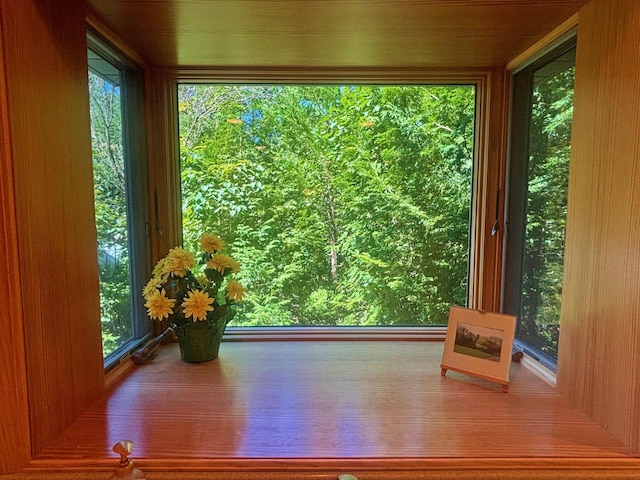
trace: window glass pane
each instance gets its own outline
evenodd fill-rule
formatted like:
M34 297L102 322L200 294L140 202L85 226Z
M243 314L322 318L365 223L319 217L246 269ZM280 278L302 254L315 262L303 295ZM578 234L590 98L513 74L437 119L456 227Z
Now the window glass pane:
M475 98L474 86L262 86L180 85L178 95L184 244L197 251L197 238L205 231L218 234L234 248L231 253L242 265L239 280L250 290L234 320L234 326L291 325L419 325L446 324L450 304L467 305L467 296Z
M122 106L120 79L120 73L116 68L104 61L97 61L97 55L90 51L89 56L91 68L89 72L89 82L96 221L98 240L98 258L100 273L100 296L103 350L103 356L107 356L134 338L135 334L132 312L131 291L130 260L128 236L126 173L123 149Z
M524 238L522 250L522 285L517 338L552 358L557 359L560 311L562 289L564 249L573 100L575 49L572 49L532 72L530 114L528 141L528 154Z

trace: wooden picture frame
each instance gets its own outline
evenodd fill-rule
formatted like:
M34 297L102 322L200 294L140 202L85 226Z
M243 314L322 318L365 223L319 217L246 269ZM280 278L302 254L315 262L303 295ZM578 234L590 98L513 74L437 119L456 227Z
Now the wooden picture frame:
M503 390L507 393L512 355L512 350L516 324L516 317L512 315L494 313L460 307L451 306L444 349L441 365L441 375L446 375L447 370L451 370L502 384Z

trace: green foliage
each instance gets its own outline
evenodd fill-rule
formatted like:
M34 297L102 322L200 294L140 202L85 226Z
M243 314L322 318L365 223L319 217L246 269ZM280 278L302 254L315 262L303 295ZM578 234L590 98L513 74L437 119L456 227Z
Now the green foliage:
M562 284L570 151L574 76L574 68L569 68L547 77L536 83L533 94L530 139L526 234L525 238L521 322L518 332L519 336L539 347L546 353L557 359L561 293Z
M100 300L103 343L103 352L105 356L114 351L127 341L132 338L130 291L128 269L125 262L119 262L111 265L103 264L100 269Z
M405 325L446 323L450 304L466 304L474 119L474 88L468 87L269 86L265 87L200 85L179 87L179 102L184 245L192 249L201 231L215 231L235 245L233 254L242 266L239 279L250 290L234 322L238 325Z
M124 161L122 141L122 126L120 89L90 71L89 82L93 160L95 212L98 241L98 258L100 270L100 298L103 350L103 355L107 356L133 337L127 232L127 210Z

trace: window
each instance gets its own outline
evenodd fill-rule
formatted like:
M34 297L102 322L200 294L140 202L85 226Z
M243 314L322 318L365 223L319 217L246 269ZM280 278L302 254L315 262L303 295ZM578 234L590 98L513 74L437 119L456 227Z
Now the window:
M141 75L137 69L90 33L88 39L88 79L90 102L95 207L98 242L97 246L100 275L100 295L103 353L107 365L136 346L151 329L140 300L143 282L149 270L149 261L145 253L147 240L145 215L147 202L145 164L144 160L142 120Z
M178 88L183 224L184 245L194 249L202 231L217 233L234 246L233 256L241 263L240 280L250 291L234 321L235 326L285 326L446 325L450 304L466 305L468 295L470 219L474 150L475 86L443 86L199 85L180 84Z
M575 40L573 38L513 76L512 140L510 154L510 165L505 268L504 311L518 315L516 340L526 350L554 370L557 356L560 310L562 290L564 247L572 117L575 56Z

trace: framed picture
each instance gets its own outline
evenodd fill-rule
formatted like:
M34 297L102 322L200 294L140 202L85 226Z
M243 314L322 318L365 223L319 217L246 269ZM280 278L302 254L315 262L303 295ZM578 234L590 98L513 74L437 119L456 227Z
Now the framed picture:
M452 306L450 313L441 366L441 375L446 375L447 370L451 370L498 383L503 386L503 391L507 391L508 387L516 320L516 316Z

